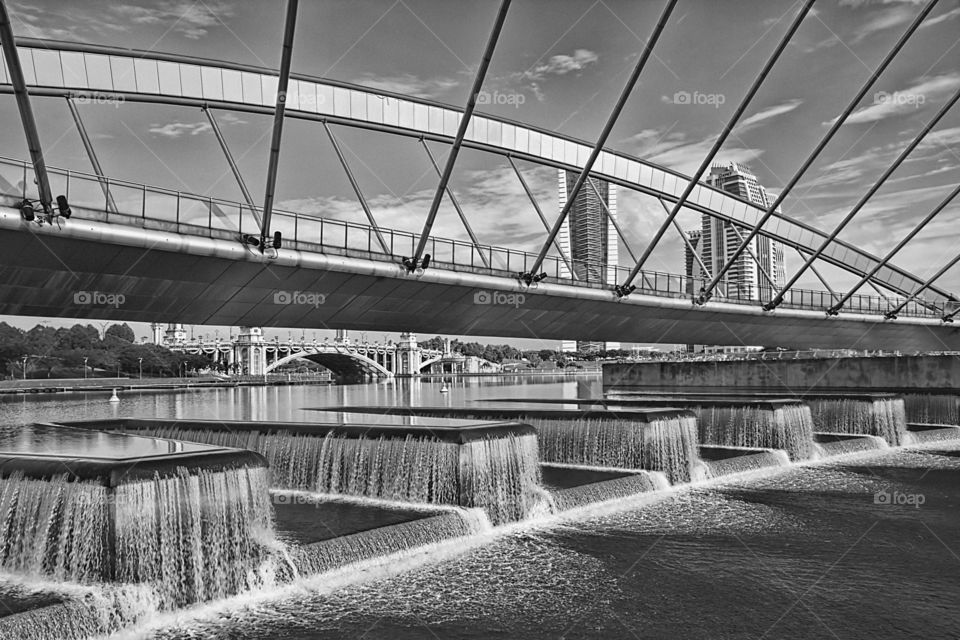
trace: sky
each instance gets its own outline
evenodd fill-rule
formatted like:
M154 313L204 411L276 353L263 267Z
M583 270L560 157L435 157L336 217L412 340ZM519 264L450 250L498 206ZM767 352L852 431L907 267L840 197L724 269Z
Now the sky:
M790 23L801 3L778 0L680 0L606 146L689 174L695 170ZM597 137L664 5L646 0L514 0L484 84L485 93L501 97L477 109L593 142ZM747 163L770 193L778 193L924 5L911 0L819 0L716 158ZM463 108L499 3L494 1L408 0L301 1L293 52L293 71L436 100ZM942 0L785 200L783 212L821 229L832 228L960 85L960 0ZM83 0L8 0L16 35L169 52L275 68L279 63L285 4L277 0L114 2ZM236 201L242 198L203 114L195 108L125 103L79 105L106 175ZM960 108L952 110L839 237L875 254L884 254L947 195L960 179ZM438 178L415 140L337 126L336 133L381 226L420 231ZM546 233L516 178L502 157L463 149L451 184L482 243L538 251ZM277 207L361 222L364 214L319 125L290 119L285 125L277 192ZM219 112L220 127L255 198L262 199L272 117ZM945 209L894 261L921 277L930 275L958 252L960 201ZM33 98L48 165L87 171L91 170L62 98ZM631 246L640 254L665 217L659 202L647 196L621 188L618 198L619 217ZM14 99L0 95L0 143L8 157L28 157ZM546 213L557 212L556 170L519 163ZM682 274L684 249L678 236L669 234L653 253L646 268ZM466 239L453 208L444 202L433 234ZM854 276L828 266L821 270L836 289L853 284ZM960 290L959 266L940 281L947 290ZM699 227L699 214L684 210L678 219L686 229ZM227 334L228 328L195 328L196 335ZM799 257L787 253L787 274L800 266ZM553 348L555 342L520 341L523 346ZM810 273L797 286L822 288ZM39 318L5 319L21 326L32 326ZM439 144L432 149L441 163L447 149ZM674 98L681 91L695 97L687 104Z

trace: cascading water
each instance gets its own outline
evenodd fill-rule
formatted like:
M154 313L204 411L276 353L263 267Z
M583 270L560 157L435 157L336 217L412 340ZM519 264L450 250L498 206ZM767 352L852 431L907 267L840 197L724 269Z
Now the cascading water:
M780 467L790 465L790 458L784 450L777 450L727 446L700 445L700 454L706 463L708 477L714 477L757 470L769 467Z
M283 429L267 432L252 430L232 430L156 425L135 429L135 433L222 446L246 448L264 455L272 469L272 487L422 503L482 507L495 525L520 520L542 507L543 494L540 488L540 473L536 435L506 433L469 439L463 442L445 440L424 429L422 435L410 435L369 437L335 429L313 435L291 432Z
M695 416L678 413L677 415L652 418L647 421L638 414L637 419L594 419L587 417L575 421L527 416L522 419L537 430L540 443L540 452L543 462L549 462L656 471L662 471L672 483L690 482L697 457L697 425Z
M953 394L929 394L912 393L903 395L907 423L914 423L952 425L960 425L960 396Z
M482 507L495 525L520 520L532 513L540 504L540 474L536 436L507 434L492 438L479 438L463 443L445 442L427 433L422 436L409 435L402 439L382 437L348 437L332 432L323 439L315 490L320 492L435 504L454 504L466 507Z
M873 435L883 437L892 447L903 444L906 433L906 422L904 401L901 397L827 398L816 397L807 400L811 410L815 428L821 432Z
M47 575L58 580L84 583L109 578L109 515L110 489L96 482L70 481L66 473L46 480L26 478L17 472L0 480L0 567L5 571L34 576Z
M316 574L370 558L379 557L455 538L481 533L490 528L490 522L482 510L453 512L330 539L297 548L292 551L292 562L302 574Z
M773 406L767 405L719 406L703 405L691 407L698 415L699 434L700 442L705 444L785 450L793 461L810 459L814 453L813 422L810 407L796 403Z
M257 585L256 569L267 557L266 543L273 538L272 514L269 499L267 470L262 468L243 468L219 471L201 470L193 475L181 467L175 475L146 482L134 482L118 486L115 491L115 579L121 582L145 582L152 585L164 604L173 606L225 597Z
M621 477L553 491L553 499L558 510L566 510L601 502L634 496L643 493L667 489L670 485L664 474L656 472L646 472L642 471Z
M89 584L95 582L146 583L155 591L163 608L227 596L252 586L252 572L266 558L261 542L273 537L266 468L242 468L214 471L202 469L193 474L180 467L173 475L121 484L111 488L94 482L69 481L65 475L45 480L23 478L19 473L0 481L0 568L24 575L53 577L57 580Z

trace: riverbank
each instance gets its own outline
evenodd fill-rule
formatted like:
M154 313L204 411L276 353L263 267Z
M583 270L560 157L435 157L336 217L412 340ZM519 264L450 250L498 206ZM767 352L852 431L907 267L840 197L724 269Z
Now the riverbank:
M212 376L201 376L190 378L113 378L0 380L0 395L9 394L24 394L88 392L120 390L173 390L191 388L213 388L224 387L302 385L331 384L330 379L269 378L265 380L261 377L245 377L241 379L225 379Z

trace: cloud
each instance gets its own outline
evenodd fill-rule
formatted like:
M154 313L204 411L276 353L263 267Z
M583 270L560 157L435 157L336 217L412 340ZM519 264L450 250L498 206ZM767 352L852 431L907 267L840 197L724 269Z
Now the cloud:
M177 32L190 39L199 39L207 35L210 28L219 25L223 19L234 16L233 6L224 2L199 2L183 0L168 0L152 3L148 6L133 4L121 4L110 7L110 11L133 24L156 25L167 27L169 31Z
M569 73L582 70L589 65L597 62L599 58L598 53L585 49L576 49L572 55L558 54L549 58L547 62L536 65L522 74L525 79L532 80L541 80L550 75L565 75Z
M180 122L175 122L162 125L158 124L152 124L148 131L153 134L169 138L178 138L184 135L194 136L211 130L211 125L207 122L184 123Z
M379 76L371 73L367 73L353 81L357 84L372 88L404 95L430 99L434 99L445 94L450 90L458 86L459 82L455 79L445 77L421 78L415 74L407 73L389 76Z
M742 121L738 126L739 130L751 127L764 121L792 111L804 103L798 98L793 100L789 100L783 103L766 108L751 116Z
M915 113L918 108L924 108L928 103L932 103L937 96L957 89L960 85L960 72L930 77L923 77L915 80L913 84L903 89L892 92L879 91L874 93L872 104L857 110L845 121L850 124L861 124L874 122L888 118ZM835 119L823 124L832 124Z
M684 133L670 133L663 135L655 130L645 129L626 140L637 148L636 154L651 162L662 165L687 175L692 174L707 156L716 138L710 137L695 141L689 141ZM724 147L717 160L725 162L734 161L748 164L753 160L760 158L764 153L763 149L742 148L736 147L730 148Z

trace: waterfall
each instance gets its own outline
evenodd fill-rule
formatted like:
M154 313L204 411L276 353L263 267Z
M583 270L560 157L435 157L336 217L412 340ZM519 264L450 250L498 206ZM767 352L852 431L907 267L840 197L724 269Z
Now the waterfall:
M225 597L250 588L256 584L255 570L267 555L264 543L272 537L272 513L269 499L267 470L242 468L222 471L201 470L193 475L180 467L176 475L120 485L115 491L115 579L121 582L145 582L152 585L164 603L174 606Z
M294 564L302 574L316 574L370 558L379 557L451 539L480 533L489 528L490 523L480 510L452 512L330 539L296 548L292 553Z
M885 449L890 446L885 439L878 436L864 435L857 436L848 434L817 432L816 437L816 447L821 457Z
M909 423L938 424L947 425L960 425L960 396L953 394L936 394L911 393L903 395L905 408L906 420Z
M57 580L82 583L111 582L149 584L164 608L222 597L247 589L256 581L255 570L266 557L263 543L273 537L266 469L199 470L192 474L182 467L169 476L129 482L111 488L93 482L71 481L64 475L44 480L25 478L18 472L0 481L0 567L7 571L33 576L50 576Z
M692 408L698 416L700 442L705 444L785 450L794 461L809 459L814 454L813 439L814 423L810 408L800 403L771 406L767 404L734 406L700 405Z
M786 466L790 464L790 458L785 451L779 450L724 446L701 445L700 453L707 467L707 477L709 478L772 467Z
M641 493L662 490L669 487L669 483L663 473L641 471L626 476L553 491L553 499L558 510L567 510L595 503L627 497Z
M267 459L272 473L272 487L412 502L484 508L494 525L523 519L535 511L543 501L536 435L505 432L469 439L463 442L440 438L424 427L422 436L409 434L365 436L362 429L333 429L312 435L279 429L269 432L244 429L231 430L159 425L129 430L140 434L257 451Z
M586 417L575 420L524 416L520 419L534 427L538 433L541 459L546 462L656 471L664 472L671 483L690 482L696 461L697 431L696 418L678 411L676 416L648 418L638 413L636 419Z
M903 398L878 396L879 397L840 397L834 398L814 397L807 400L812 412L813 421L817 431L853 434L873 435L882 437L892 446L902 445L906 431L906 419Z
M110 549L108 544L110 489L96 482L70 481L66 473L46 480L26 478L18 471L0 481L0 568L6 571L35 576L48 575L58 580L84 583L106 579L109 575L109 559Z
M323 493L342 494L422 503L459 505L465 507L483 507L494 524L520 520L528 516L539 504L540 474L536 436L505 434L494 437L484 437L462 443L441 441L426 430L423 436L408 435L403 438L375 437L353 437L331 432L323 438L315 490Z

